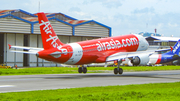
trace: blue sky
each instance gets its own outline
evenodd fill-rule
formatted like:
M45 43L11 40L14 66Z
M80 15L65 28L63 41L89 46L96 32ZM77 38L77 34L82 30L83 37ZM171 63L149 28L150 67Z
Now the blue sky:
M164 36L169 36L180 37L180 19L180 10L179 3L180 5L180 0L2 0L1 3L0 9L2 10L11 9L21 9L31 13L35 13L39 12L39 1L40 3L40 11L43 12L52 13L56 13L60 12L80 20L94 20L101 23L106 25L112 28L112 32L113 36L123 35L132 33L147 32L154 32L155 27L157 29L157 33L161 34Z

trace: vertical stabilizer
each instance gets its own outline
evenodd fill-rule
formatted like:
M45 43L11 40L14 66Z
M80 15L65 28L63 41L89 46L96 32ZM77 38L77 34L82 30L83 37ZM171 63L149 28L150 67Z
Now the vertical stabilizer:
M43 44L43 48L46 50L47 49L56 48L60 49L62 47L63 43L61 42L56 34L53 29L45 14L43 12L39 12L41 13L38 13L38 17L39 23L41 34Z
M173 48L172 53L175 54L179 55L180 47L180 38L176 43Z

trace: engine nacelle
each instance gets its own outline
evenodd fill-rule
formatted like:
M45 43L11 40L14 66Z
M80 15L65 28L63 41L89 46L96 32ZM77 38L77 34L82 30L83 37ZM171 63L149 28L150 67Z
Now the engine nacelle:
M131 62L134 66L141 65L147 65L147 64L149 61L149 54L145 55L147 54L140 54L142 55L135 56L131 61Z

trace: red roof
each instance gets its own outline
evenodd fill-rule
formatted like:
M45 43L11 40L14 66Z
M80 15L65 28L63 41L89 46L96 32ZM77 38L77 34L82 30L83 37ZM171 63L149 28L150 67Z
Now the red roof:
M38 17L23 17L21 18L32 22L38 21Z
M11 11L15 11L13 10L0 10L0 13L10 12Z
M87 21L89 20L64 20L64 21L69 23L72 24L77 24L82 23Z

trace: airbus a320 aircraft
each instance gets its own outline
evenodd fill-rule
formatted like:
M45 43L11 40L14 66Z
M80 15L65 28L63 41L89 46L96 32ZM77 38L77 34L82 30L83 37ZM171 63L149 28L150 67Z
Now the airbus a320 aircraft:
M134 61L135 62L137 62L135 57L137 57L138 56L132 54L136 53L137 55L137 51L142 51L147 49L149 45L147 41L142 36L138 35L131 34L127 35L113 37L97 39L85 41L77 42L73 43L65 44L61 42L56 34L53 29L45 14L43 12L39 12L41 13L38 13L38 17L41 33L42 40L43 44L43 48L24 47L20 46L13 46L9 45L9 48L21 49L28 50L26 51L19 51L15 50L11 52L14 52L32 54L36 54L37 57L50 61L51 61L64 64L75 65L83 65L83 66L78 68L78 72L81 73L86 73L88 68L84 67L85 64L96 63L102 63L110 61L118 61L118 67L114 69L114 74L121 74L123 73L123 69L119 67L120 63L121 63L123 58L127 57L131 57ZM140 63L144 63L143 58L144 58L148 57L146 55L139 57L141 59Z

